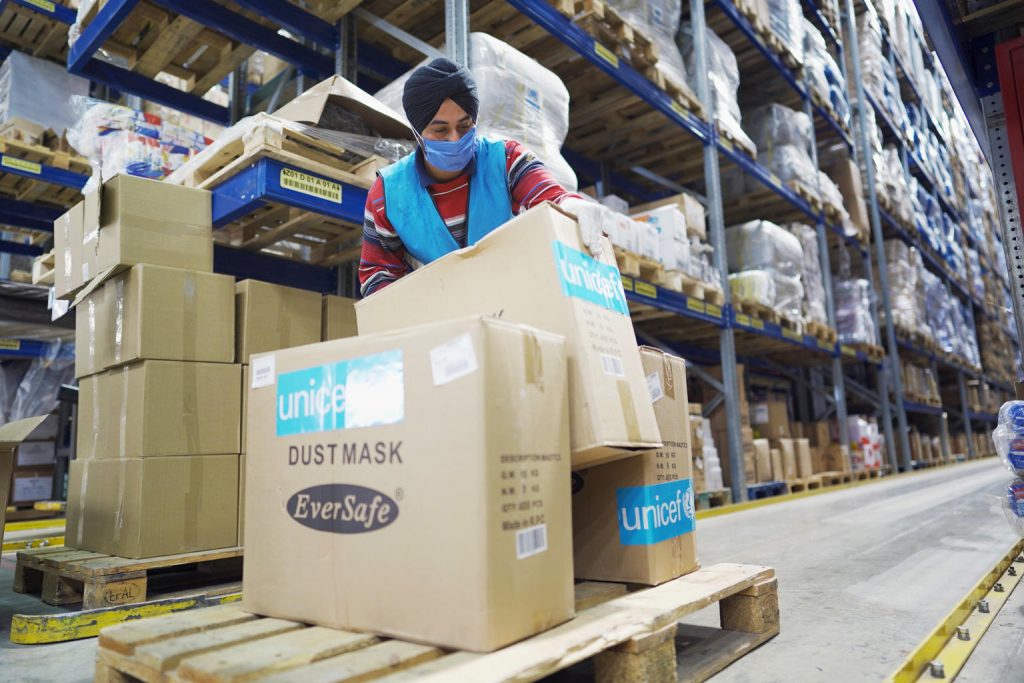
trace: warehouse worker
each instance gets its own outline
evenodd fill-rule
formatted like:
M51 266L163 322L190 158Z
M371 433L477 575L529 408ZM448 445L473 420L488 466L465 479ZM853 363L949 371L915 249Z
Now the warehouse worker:
M403 107L419 144L417 150L382 170L369 191L364 214L363 242L359 272L362 296L367 296L414 270L450 252L472 244L519 213L545 201L555 202L578 216L584 241L592 252L599 249L601 206L561 187L534 154L514 140L489 140L478 136L476 128L479 105L477 89L469 70L447 59L438 58L414 71L403 88Z

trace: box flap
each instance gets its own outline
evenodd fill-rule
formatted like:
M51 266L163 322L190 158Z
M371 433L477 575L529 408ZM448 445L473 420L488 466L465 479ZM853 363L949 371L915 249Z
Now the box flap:
M75 307L89 295L101 286L109 279L118 272L125 269L120 266L112 266L98 275L84 288L76 295L70 306L71 308Z
M50 414L45 414L38 416L32 417L8 423L0 427L0 450L12 449L25 440L48 418Z
M398 139L414 139L413 133L401 115L342 77L336 75L323 81L300 95L274 112L275 116L311 126L319 126L328 102L332 100L337 104L359 115L383 137Z

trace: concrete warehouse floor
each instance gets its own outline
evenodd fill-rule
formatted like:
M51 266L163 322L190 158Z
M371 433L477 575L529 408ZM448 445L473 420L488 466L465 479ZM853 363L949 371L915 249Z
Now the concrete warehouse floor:
M987 570L1003 556L1015 539L999 508L1001 491L1009 477L996 458L945 468L703 520L698 525L698 546L702 563L735 562L770 565L778 571L782 633L717 676L714 681L879 680L889 674ZM35 599L10 593L14 555L6 555L0 565L0 681L73 682L91 680L95 639L45 646L14 646L7 640L11 614L53 611ZM965 668L960 681L1019 680L1024 669L1024 590L1015 590ZM717 610L710 608L686 621L717 626Z

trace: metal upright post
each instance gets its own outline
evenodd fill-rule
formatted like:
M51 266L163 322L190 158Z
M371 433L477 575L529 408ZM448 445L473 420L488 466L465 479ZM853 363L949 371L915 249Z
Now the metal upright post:
M445 51L448 57L459 64L469 66L469 19L468 0L445 0Z
M349 13L339 19L338 26L339 45L335 55L335 73L352 82L356 83L358 61L356 23L354 19Z
M728 442L728 456L733 501L746 501L745 465L743 449L734 334L731 323L731 294L728 279L728 266L726 253L719 167L715 140L717 135L714 124L714 108L708 81L707 50L705 28L704 0L690 0L691 18L694 41L697 81L696 85L698 97L708 113L711 134L703 147L705 179L709 228L715 265L719 273L725 300L723 321L724 325L720 333L720 349L723 391Z
M869 195L869 209L877 263L882 307L885 317L887 355L881 373L880 382L884 385L891 381L893 398L895 403L899 435L900 459L903 469L910 470L910 452L902 383L899 372L900 363L893 319L889 284L884 245L884 235L879 212L875 184L875 177L866 119L862 109L867 105L860 65L859 48L856 31L853 0L845 0L846 43L852 65L856 97L855 109L859 125L859 138Z
M240 66L230 73L228 77L228 85L229 107L231 124L237 123L244 115L246 108L247 62L243 62Z
M887 458L894 472L899 470L899 462L892 424L892 408L889 396L887 374L880 369L877 373L877 385L878 401L886 447ZM877 294L872 286L870 301L872 319L876 330L881 330L881 323L878 312ZM873 269L869 250L867 248L861 253L867 279L872 283L874 282Z

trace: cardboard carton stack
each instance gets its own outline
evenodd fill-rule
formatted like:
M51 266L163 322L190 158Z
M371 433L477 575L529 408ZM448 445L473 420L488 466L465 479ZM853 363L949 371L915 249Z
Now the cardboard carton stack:
M747 399L747 391L745 379L745 366L737 363L737 394L739 398L739 411L741 427L741 441L745 465L744 482L754 483L758 481L756 465L757 456L754 445L754 432L751 425L751 406ZM723 400L709 416L710 424L713 434L713 440L718 452L724 486L731 486L732 482L729 457L729 445L725 404ZM701 389L706 400L717 392L711 385L704 384ZM708 373L720 381L722 376L720 367L708 368Z
M73 240L58 241L58 252L59 272L64 294L80 289L76 322L76 373L80 386L77 459L71 463L66 540L68 546L131 559L236 546L241 371L235 361L233 278L213 274L210 193L127 176L117 176L62 218Z
M574 545L577 575L655 584L696 568L685 368L681 360L651 350L638 351L617 269L588 255L574 220L549 204L524 213L473 246L436 260L357 304L358 337L252 356L249 377L245 606L262 614L387 634L460 649L489 651L559 624L573 615ZM622 505L635 512L628 520L616 514ZM309 587L284 594L280 585Z
M13 460L7 502L14 507L28 507L39 501L54 500L54 468L56 461L57 415L51 414L46 416L25 438L16 449L16 455ZM7 478L0 478L5 483Z

